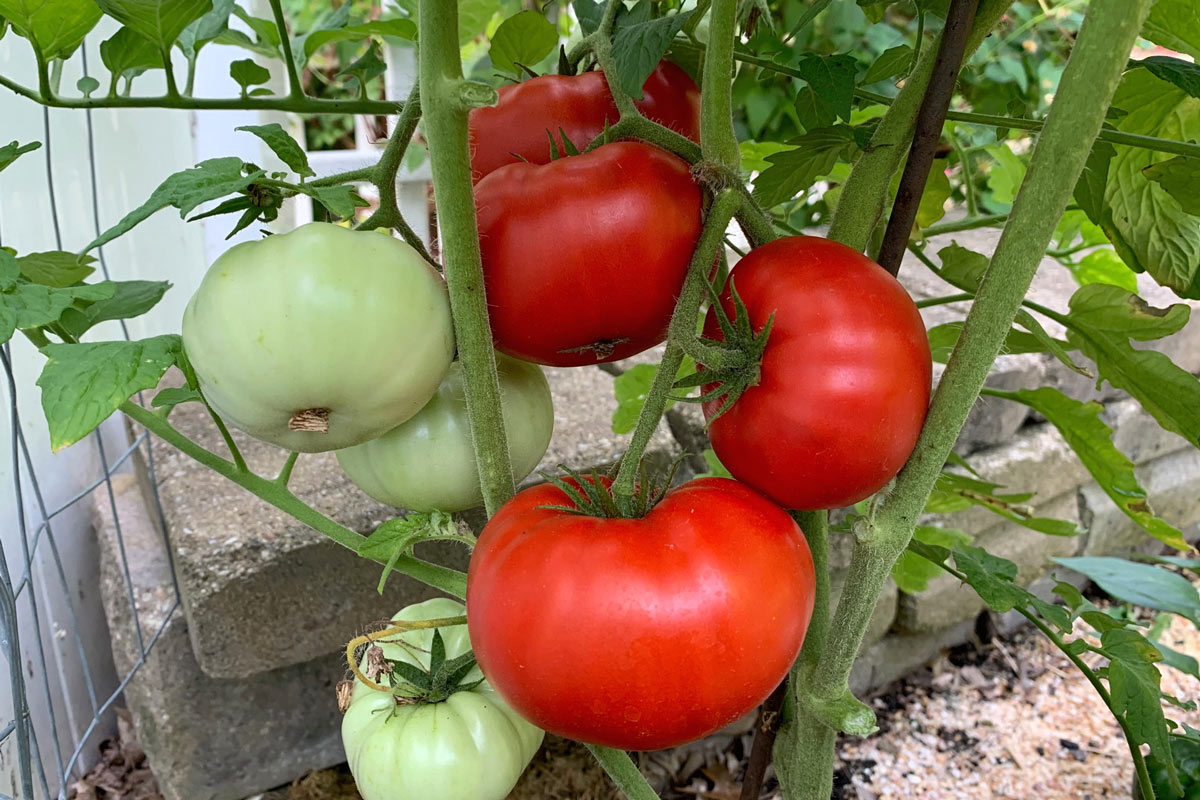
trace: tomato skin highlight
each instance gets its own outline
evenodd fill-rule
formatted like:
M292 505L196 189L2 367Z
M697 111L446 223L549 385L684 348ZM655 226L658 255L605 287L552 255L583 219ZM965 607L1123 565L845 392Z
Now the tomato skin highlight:
M473 109L469 116L472 173L476 181L502 166L524 160L536 164L550 163L550 132L561 151L563 147L560 127L579 150L620 118L603 72L593 71L574 76L546 75L499 88L500 101L496 106ZM698 143L700 126L700 92L694 81L677 65L664 61L657 66L643 85L643 100L635 100L635 105L644 115Z
M498 169L476 184L475 197L491 327L497 349L518 359L551 366L579 366L626 358L662 342L701 229L701 193L684 160L641 142L619 142L602 146L587 154L560 159L545 165L517 163Z
M787 509L810 510L848 506L875 493L896 475L912 453L929 405L932 365L927 336L919 311L901 284L878 265L851 248L821 237L782 237L753 250L732 269L730 281L746 305L754 330L760 330L774 311L775 318L762 361L760 382L746 391L725 414L713 420L722 398L703 404L714 451L733 476L754 487ZM722 336L711 309L704 328L709 336ZM728 287L722 294L722 305L732 319L733 305Z
M523 717L550 732L589 743L630 750L652 750L678 745L710 734L756 707L782 680L799 652L815 601L812 556L799 529L787 513L742 483L723 478L704 478L676 487L642 519L599 519L538 506L573 505L562 490L550 484L528 488L502 507L482 531L468 570L468 614L470 633L478 662L493 688Z

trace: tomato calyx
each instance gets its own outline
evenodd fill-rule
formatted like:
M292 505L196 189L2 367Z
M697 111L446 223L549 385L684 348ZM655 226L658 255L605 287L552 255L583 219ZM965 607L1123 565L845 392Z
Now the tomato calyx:
M639 479L635 486L633 498L618 498L612 491L613 476L600 474L594 468L588 477L564 465L559 465L559 469L566 473L568 477L554 476L544 472L538 474L562 491L572 504L550 504L537 507L541 509L561 511L577 515L610 519L622 518L635 519L643 517L665 494L672 483L677 470L683 459L682 455L675 459L666 471L653 476L649 475L644 462L639 464Z
M400 638L389 638L393 634L413 627L403 623L375 634L369 634L351 643L351 653L364 639L368 644L364 654L365 665L359 669L356 659L350 661L355 675L370 688L389 693L394 697L397 706L419 703L437 703L460 691L469 691L480 685L484 679L466 680L477 665L471 650L452 659L446 659L445 643L439 630L435 627L429 651L429 665L427 669L419 666L418 648ZM378 641L385 641L397 644L409 651L417 665L404 660L388 658ZM465 617L429 621L441 624L465 624Z
M723 399L718 409L706 422L706 427L727 412L747 389L758 384L761 378L761 364L775 316L773 311L759 331L755 332L745 305L731 280L730 292L734 308L733 319L729 317L719 299L715 287L709 284L716 319L721 331L721 339L699 337L682 343L684 350L696 361L698 368L696 372L678 379L673 386L678 389L690 389L699 386L704 388L699 396L673 396L672 399L683 402L706 403L719 398Z

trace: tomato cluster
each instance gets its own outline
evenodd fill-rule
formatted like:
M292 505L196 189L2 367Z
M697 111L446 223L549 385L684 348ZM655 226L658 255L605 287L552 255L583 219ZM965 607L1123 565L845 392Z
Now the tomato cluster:
M770 328L754 377L728 397L719 383L704 388L713 448L736 480L704 477L665 492L640 484L640 514L614 501L608 478L554 482L522 491L495 514L480 534L467 575L469 632L413 635L375 655L428 691L397 706L394 688L357 683L342 731L352 769L366 798L504 797L546 731L604 746L642 750L673 746L707 735L752 710L782 681L799 653L814 605L814 565L804 535L785 509L821 509L851 504L883 488L911 454L928 405L931 361L921 317L900 283L858 252L818 237L789 237L757 247L735 267L703 330L713 341L740 329L720 319L745 314L754 332ZM231 249L213 264L187 309L182 327L185 348L204 399L233 426L292 451L333 451L351 481L381 502L413 510L457 511L479 504L481 493L445 282L411 247L389 236L316 223ZM602 74L540 77L500 91L500 105L471 112L471 142L481 254L511 460L520 480L543 458L554 426L550 391L538 365L581 366L627 358L662 342L702 230L703 194L683 159L641 141L613 141L586 149L618 116ZM698 90L683 70L664 62L647 80L641 111L694 140L698 135ZM474 662L447 662L472 648L487 683L465 682ZM406 608L404 619L450 616L462 608ZM453 748L432 730L438 726L472 732Z

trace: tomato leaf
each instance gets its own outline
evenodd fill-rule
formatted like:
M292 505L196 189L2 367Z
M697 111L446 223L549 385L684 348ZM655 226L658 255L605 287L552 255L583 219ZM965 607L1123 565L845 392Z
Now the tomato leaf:
M315 199L333 215L344 219L353 217L356 208L369 206L368 202L359 195L354 187L349 185L340 185L328 187L319 187L301 186L304 192Z
M1078 284L1082 286L1094 283L1101 283L1117 286L1131 293L1136 293L1138 289L1136 274L1130 269L1114 250L1106 247L1089 253L1078 262L1065 264L1072 274Z
M303 178L316 176L311 168L304 150L279 123L270 123L265 125L253 125L239 126L234 130L249 132L261 139L292 171Z
M839 118L849 123L852 107L857 63L853 56L846 54L823 56L810 54L802 57L796 64L796 69L808 84L797 93L795 105L797 113L806 130L811 130L832 126Z
M1200 158L1193 158L1185 156L1179 156L1168 160L1152 164L1141 171L1149 179L1158 183L1180 206L1186 212L1193 215L1200 215Z
M1153 308L1136 295L1106 284L1090 284L1077 290L1070 300L1068 340L1097 365L1100 376L1116 388L1126 390L1166 429L1181 435L1194 445L1200 443L1200 420L1194 410L1200 406L1200 382L1159 351L1134 349L1128 340L1147 341L1175 333L1187 323L1190 313L1189 306L1176 304L1167 309Z
M1014 329L1010 330L1004 343L1002 353L1009 354L1038 353L1060 351L1065 364L1090 377L1090 373L1073 363L1066 351L1071 345L1051 337L1034 320L1033 324L1041 333L1037 335ZM930 328L927 333L934 361L938 363L946 363L961 333L963 321L955 321Z
M175 43L189 61L194 61L202 47L216 39L224 31L228 29L228 19L235 7L235 0L214 0L212 10L188 25L180 34Z
M31 282L62 289L79 282L94 272L92 264L97 260L93 257L64 251L52 251L28 254L17 259L21 274Z
M48 359L37 382L42 390L42 405L48 424L52 450L57 451L80 440L108 418L121 404L138 391L155 387L167 369L174 363L182 347L179 335L163 335L143 340L71 344L51 344L41 349Z
M1015 393L1018 399L1038 412L1056 427L1098 484L1121 510L1148 533L1164 543L1179 550L1189 549L1180 531L1153 514L1146 491L1141 487L1134 472L1134 464L1116 448L1112 441L1112 431L1099 417L1104 407L1094 402L1084 403L1069 397L1056 389L1046 387L1034 390L1021 390Z
M1168 770L1172 785L1182 794L1174 762L1170 750L1170 740L1161 701L1161 675L1156 665L1162 658L1161 652L1141 634L1134 630L1124 628L1105 631L1101 637L1101 647L1111 659L1106 671L1114 714L1124 718L1134 745L1147 744Z
M503 21L492 36L489 53L493 66L505 72L520 74L522 70L519 64L535 65L552 52L558 44L557 29L540 12L531 10L520 12Z
M974 293L978 291L979 284L990 262L988 256L969 250L952 241L952 244L939 250L938 254L942 267L939 275L957 288Z
M940 565L931 561L910 548L905 550L892 568L892 577L901 591L907 594L917 594L927 589L929 581L944 571ZM949 549L958 544L964 544L971 541L971 536L959 530L947 529L930 526L918 526L914 531L913 541Z
M328 44L345 41L361 41L373 36L415 41L417 30L415 23L408 19L388 19L384 20L375 20L343 28L315 30L303 38L303 48L306 60L321 47Z
M243 97L247 96L247 92L251 86L268 83L270 79L270 72L249 58L232 62L229 69L230 77L241 86Z
M1134 66L1144 68L1157 77L1174 85L1183 90L1192 97L1200 98L1200 66L1194 63L1167 56L1153 56L1135 62Z
M41 146L41 142L32 142L24 144L20 144L17 139L5 145L0 146L0 172L7 167L23 154L39 149Z
M593 0L572 0L572 7L579 22L582 30L585 35L593 33L597 30L603 17L604 4Z
M952 551L956 567L963 573L966 581L991 609L999 613L1005 613L1015 608L1032 609L1040 616L1063 632L1068 632L1072 629L1071 614L1061 607L1044 601L1015 582L1018 571L1016 565L1011 561L995 556L980 548L960 543Z
M102 62L111 74L110 95L116 95L118 79L124 77L130 80L148 69L163 68L162 57L154 43L139 33L126 26L121 28L111 37L100 44L100 51Z
M413 512L404 517L385 521L360 545L357 552L361 557L386 562L376 590L382 594L386 581L399 559L410 555L416 545L425 541L454 541L473 546L474 538L466 528L460 528L449 514L437 510L430 512Z
M1186 53L1196 59L1200 59L1200 7L1195 4L1194 0L1158 0L1153 6L1143 29L1143 35L1151 41L1168 49Z
M1114 557L1058 557L1053 559L1057 563L1084 575L1115 599L1143 607L1177 614L1195 623L1200 623L1200 593L1186 578L1172 571L1147 564L1137 563Z
M615 434L628 434L634 429L639 415L658 370L658 364L637 364L614 378L613 387L617 405L612 416L612 429ZM695 363L691 358L684 356L675 378L679 379L695 371ZM667 409L674 405L673 401L669 401Z
M810 131L788 142L796 147L767 155L765 159L769 166L754 180L754 197L765 207L770 208L787 201L808 189L820 178L828 175L839 161L852 162L861 150L855 129L844 124Z
M185 28L212 10L214 0L95 0L102 10L153 43L160 53L170 48Z
M159 210L171 206L179 209L182 218L202 203L213 200L241 191L266 174L265 170L250 167L234 156L206 160L189 169L171 175L156 189L145 203L127 215L84 248L85 253L125 233Z
M0 0L0 17L6 18L18 34L36 43L45 59L66 58L76 50L86 35L99 21L102 15L100 9L93 0Z
M651 19L651 0L641 0L631 8L622 6L615 21L612 48L612 55L616 65L616 74L607 77L633 99L643 99L643 85L665 54L672 41L686 23L692 12L680 12Z
M1097 225L1101 225L1106 215L1105 195L1110 163L1116 151L1109 142L1097 139L1094 144L1073 192L1073 198L1084 212L1089 220Z
M868 70L863 80L863 85L868 85L891 78L907 74L912 65L914 52L913 48L908 45L901 45L885 50L875 61Z
M75 303L99 301L111 296L113 292L111 284L96 284L65 288L55 288L32 283L16 282L0 293L0 344L9 340L16 330L26 330L53 324ZM12 257L3 252L0 262L5 260L3 256Z
M61 320L67 331L77 338L94 326L105 321L133 318L145 313L155 306L172 285L166 281L154 281L132 280L134 281L102 282L94 285L112 287L113 292L110 297L96 301L82 309L68 309Z
M173 408L178 405L190 402L203 402L203 398L197 389L186 387L169 387L158 392L151 400L151 406L155 408Z

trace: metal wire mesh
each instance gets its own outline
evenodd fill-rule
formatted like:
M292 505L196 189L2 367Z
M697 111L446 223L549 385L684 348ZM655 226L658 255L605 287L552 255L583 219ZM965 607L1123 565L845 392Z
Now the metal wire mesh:
M31 389L18 385L9 344L0 349L5 374L11 439L11 464L19 553L6 552L0 539L0 650L7 665L13 710L11 721L0 718L0 747L15 745L18 799L66 798L71 781L79 776L96 744L94 734L112 725L112 715L123 690L143 664L181 602L159 497L152 450L145 433L131 440L118 454L110 454L113 438L99 430L78 447L95 447L99 468L82 490L53 507L48 506L22 423L17 394ZM81 504L88 504L99 488L105 487L114 525L119 566L123 574L137 650L134 663L111 690L99 684L84 647L77 608L64 565L54 524L63 514ZM149 472L154 517L171 569L174 602L155 631L141 631L112 478L138 451ZM54 180L51 114L43 108L42 150L56 249L64 249ZM93 223L97 237L100 233L96 151L91 109L85 112ZM54 675L60 692L85 692L91 718L80 718L72 702L56 704L50 676ZM46 612L51 600L65 611L65 619L52 622ZM103 247L96 252L102 277L111 279ZM80 48L84 76L88 74L86 47ZM65 647L71 648L78 661L61 657ZM60 647L46 647L46 639L68 643ZM21 567L15 579L9 564ZM121 321L122 334L129 339L128 328ZM3 223L0 219L0 244L3 240ZM0 792L0 800L12 799Z

